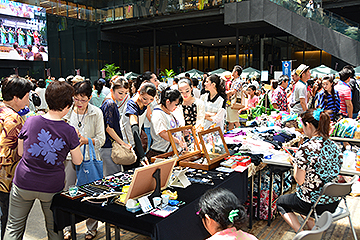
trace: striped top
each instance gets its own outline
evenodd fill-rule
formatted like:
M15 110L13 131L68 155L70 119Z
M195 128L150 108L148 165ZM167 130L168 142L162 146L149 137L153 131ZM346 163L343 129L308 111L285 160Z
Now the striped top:
M325 110L332 110L332 112L330 114L331 120L334 121L335 116L339 113L340 109L340 100L339 96L338 91L335 90L335 95L333 96L325 91L323 90L321 90L316 96L316 101L317 103L316 108L321 108Z
M351 101L352 97L351 89L348 84L342 81L339 81L338 84L334 87L337 92L338 90L340 100L340 104L341 114L345 115L343 116L348 116L346 102L344 101L349 100Z

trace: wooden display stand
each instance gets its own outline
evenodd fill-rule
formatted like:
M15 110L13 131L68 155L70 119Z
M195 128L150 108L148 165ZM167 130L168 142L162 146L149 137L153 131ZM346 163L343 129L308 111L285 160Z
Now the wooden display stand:
M197 136L193 126L186 126L168 130L170 140L173 150L172 152L165 153L152 158L151 161L153 162L160 159L167 159L175 155L178 156L178 165L180 166L193 168L197 169L208 170L215 168L219 165L221 160L230 155L221 130L219 127L199 132ZM190 151L183 151L179 152L177 149L174 138L176 138L186 142L191 149ZM197 162L201 159L203 159L201 163ZM199 140L200 139L201 146L200 148Z

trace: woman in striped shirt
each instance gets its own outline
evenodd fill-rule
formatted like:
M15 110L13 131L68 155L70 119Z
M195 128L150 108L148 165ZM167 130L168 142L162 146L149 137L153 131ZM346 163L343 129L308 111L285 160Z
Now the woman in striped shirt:
M325 110L333 110L330 114L331 120L334 121L339 113L340 109L340 100L338 92L334 89L334 81L332 77L333 76L327 75L323 78L322 82L322 86L323 88L316 96L317 108L321 108Z

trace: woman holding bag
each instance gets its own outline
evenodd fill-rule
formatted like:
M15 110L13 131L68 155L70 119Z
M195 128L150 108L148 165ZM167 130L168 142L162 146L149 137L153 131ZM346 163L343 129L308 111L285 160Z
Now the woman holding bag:
M103 167L104 176L108 176L121 171L123 166L114 163L111 157L112 151L112 141L115 141L119 144L131 150L132 146L124 142L120 127L120 116L118 108L116 101L122 101L128 96L129 88L129 84L126 78L122 77L118 77L112 81L111 89L110 98L105 100L101 107L104 119L104 127L106 132L105 134L106 138L105 143L100 150L101 158L104 164Z
M81 146L81 151L84 155L84 161L90 160L90 145L94 145L96 160L101 160L99 151L105 141L105 134L103 116L102 111L95 106L89 103L92 96L92 88L89 81L83 81L75 84L74 87L75 90L74 103L68 114L63 118L77 130ZM65 162L65 190L67 190L70 185L74 185L77 179L77 175L75 170L75 166L72 162L69 155ZM91 239L95 237L97 230L98 221L91 219L86 219L86 225L88 229L85 235L85 239ZM64 239L70 239L70 227L65 227ZM88 142L91 138L91 143Z

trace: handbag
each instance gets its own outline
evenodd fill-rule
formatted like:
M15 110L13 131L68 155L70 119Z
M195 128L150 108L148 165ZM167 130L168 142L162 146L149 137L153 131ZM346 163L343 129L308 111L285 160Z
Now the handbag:
M143 152L146 152L148 147L148 142L149 140L144 130L141 130L140 137L141 142L143 150L145 151Z
M113 141L112 145L112 149L111 158L114 163L120 165L130 165L136 162L137 158L136 154L135 153L132 149L127 148L120 144L115 141Z
M230 108L235 110L239 110L245 107L245 101L244 97L242 93L242 91L237 91L236 94L233 95L231 99L231 103Z
M92 142L91 138L88 138L88 142L89 153L90 159L86 161L84 160L80 165L75 165L76 172L77 176L77 185L79 186L90 183L92 182L103 178L103 163L101 160L97 160L96 158L95 149ZM86 144L84 145L83 155L85 160Z

